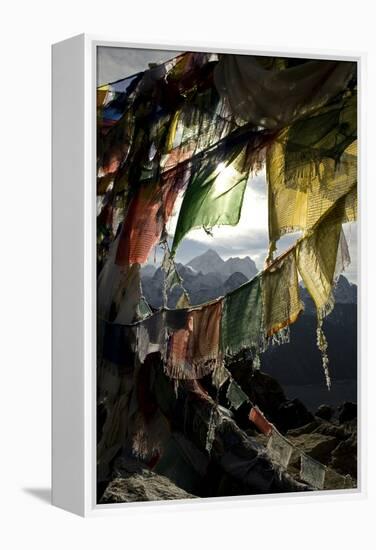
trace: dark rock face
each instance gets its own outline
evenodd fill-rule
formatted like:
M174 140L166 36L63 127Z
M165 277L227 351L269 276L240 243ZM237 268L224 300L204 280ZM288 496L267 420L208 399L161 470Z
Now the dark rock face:
M224 283L224 293L226 294L234 290L239 287L243 284L249 280L240 272L236 272L229 276L229 277Z
M291 429L298 428L307 424L314 420L312 413L310 413L302 402L298 398L293 400L289 400L281 404L278 410L278 426L281 431L284 432Z
M340 275L334 290L334 296L336 303L343 303L341 304L350 303L357 303L357 286L349 282L347 278L342 275Z
M328 421L333 417L334 412L333 408L328 405L320 405L315 414L315 416Z
M267 374L257 370L252 370L251 364L246 361L239 361L231 366L231 372L242 388L249 397L252 403L258 406L271 421L276 422L278 419L278 412L281 405L286 402L286 396L280 384L273 378Z
M334 450L332 454L332 458L330 464L333 468L344 475L349 474L356 479L357 475L357 437L355 433L347 439L339 443L339 444Z
M357 418L357 406L355 403L349 402L344 402L338 409L339 415L338 413L338 418L340 423L348 422Z
M275 377L283 384L290 385L325 384L321 356L316 343L317 338L316 334L317 322L315 314L310 311L306 309L297 322L290 326L290 343L279 346L271 346L265 353L260 355L262 370ZM357 374L357 304L342 304L338 303L332 312L324 321L323 328L328 341L329 368L332 380L356 380Z
M296 323L290 326L290 343L282 346L271 346L261 357L261 364L264 371L276 378L283 384L295 386L299 385L324 384L324 377L321 365L321 356L316 344L316 332L317 324L315 307L306 289L301 287L301 296L305 306L305 310ZM335 305L333 310L324 321L323 328L328 341L329 368L332 381L339 380L356 380L357 376L357 286L350 283L345 277L341 275L334 290Z
M337 438L338 442L347 439L353 432L350 430L343 426L339 426L327 421L322 422L318 423L318 425L313 431L320 434L326 435Z

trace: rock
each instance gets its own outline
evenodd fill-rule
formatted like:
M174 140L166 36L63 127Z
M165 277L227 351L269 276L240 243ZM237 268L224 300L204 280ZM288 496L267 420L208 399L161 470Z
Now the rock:
M289 436L288 438L292 444L313 458L324 464L328 464L331 460L331 454L338 444L338 440L334 437L322 435L322 434L311 433L309 434L304 434L294 437ZM298 450L294 450L291 460L291 464L298 467L300 464L300 454Z
M298 428L313 421L314 419L313 415L309 412L303 403L298 399L289 400L281 404L277 412L277 417L276 422L279 429L284 432L291 429Z
M144 501L175 500L195 498L194 496L186 492L175 485L165 477L150 472L147 476L138 474L134 474L128 478L115 478L107 487L99 503L114 503Z
M247 279L243 274L239 272L236 272L229 276L229 277L224 283L224 290L225 294L229 293L239 287L247 281Z
M333 424L329 422L324 421L319 423L317 427L312 431L315 433L331 436L336 438L339 440L343 440L348 438L351 433L345 426L338 426Z
M242 273L246 278L246 279L250 279L257 274L257 268L255 263L250 257L246 256L245 258L240 258L236 257L227 259L225 263L225 272L229 275L234 274L232 273L238 272Z
M154 265L150 264L146 264L141 270L141 278L147 277L151 277L154 275L157 268Z
M189 261L186 265L191 267L198 272L205 274L215 271L221 272L224 268L225 262L219 255L217 252L209 248L207 251Z
M332 417L334 413L334 411L332 407L328 405L322 404L324 405L320 405L314 415L325 420L329 421Z
M257 370L253 370L251 360L239 360L230 365L230 369L233 376L252 402L260 408L269 420L273 422L277 420L278 416L278 411L281 405L286 402L286 396L280 384L273 378L267 374Z
M113 503L143 501L173 500L182 499L195 498L195 497L177 486L166 477L157 474L148 469L145 465L137 461L128 461L121 458L116 461L114 471L116 477L109 483L100 500L100 503Z
M357 418L357 406L355 403L351 402L345 402L339 407L338 408L338 418L340 423L342 423L350 421L356 418Z
M336 285L334 289L334 297L336 303L345 303L343 304L352 303L357 303L357 285L350 283L346 277L342 275L340 275Z
M320 424L317 420L313 420L313 421L298 428L294 429L288 430L287 435L287 437L295 437L299 436L303 434L307 434L311 433L316 430L317 430L320 425Z
M349 476L350 475L345 476L341 475L331 468L327 466L325 477L324 490L333 490L338 489L336 490L352 488L356 487L356 481Z
M357 438L355 433L345 440L340 442L337 447L333 450L331 459L330 466L339 472L344 475L349 474L355 479L357 478Z

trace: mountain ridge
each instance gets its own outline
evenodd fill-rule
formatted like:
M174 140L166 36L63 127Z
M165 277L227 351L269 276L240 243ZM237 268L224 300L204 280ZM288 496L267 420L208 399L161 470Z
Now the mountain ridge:
M193 258L185 264L180 263L176 264L178 272L184 282L184 286L190 295L192 304L196 305L223 295L235 289L254 277L258 272L254 261L248 256L244 258L231 257L224 261L216 251L209 249L207 251ZM148 264L141 269L142 280L145 297L153 307L162 307L162 290L164 275L161 267L156 268L152 264ZM357 303L357 286L349 281L344 275L340 275L333 292L336 303L347 304ZM315 307L306 289L301 283L301 294L307 314L315 314ZM181 287L172 290L168 307L174 307L181 293Z
M297 322L290 327L291 336L289 345L272 346L260 356L262 370L285 384L295 385L316 384L324 384L320 354L316 344L317 337L316 333L317 323L315 306L306 289L300 284L301 295L305 308ZM340 275L333 291L335 302L334 309L324 321L324 330L328 340L328 351L332 380L356 379L357 367L357 285L350 282L344 275ZM197 305L227 294L243 284L251 278L236 270L227 277L224 273L211 271L206 274L196 270L191 264L198 265L191 261L186 264L177 263L177 269L189 294L192 305ZM158 308L163 305L163 290L164 272L160 267L152 269L142 268L142 283L144 296L152 307ZM182 293L182 288L178 285L173 288L168 297L168 307L174 308ZM219 257L221 261L216 263L222 268L226 262ZM215 258L214 254L208 254L204 260Z

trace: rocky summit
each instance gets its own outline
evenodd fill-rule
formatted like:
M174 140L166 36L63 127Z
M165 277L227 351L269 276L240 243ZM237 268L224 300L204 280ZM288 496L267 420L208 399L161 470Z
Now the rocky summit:
M249 257L242 258L232 257L225 261L213 250L209 249L203 254L194 258L186 264L177 263L177 270L183 281L184 287L188 292L192 304L195 305L222 296L240 286L255 275L257 271L255 262ZM162 293L164 274L161 268L156 269L150 264L142 268L142 283L144 296L150 305L155 308L161 307L163 302ZM169 308L175 306L182 292L181 287L176 287L169 293L168 304Z
M232 257L224 261L217 252L209 248L206 252L190 260L186 265L192 267L197 272L204 274L215 272L221 275L225 279L237 272L241 273L248 279L252 278L257 272L256 264L251 258L247 256L243 258L236 257Z

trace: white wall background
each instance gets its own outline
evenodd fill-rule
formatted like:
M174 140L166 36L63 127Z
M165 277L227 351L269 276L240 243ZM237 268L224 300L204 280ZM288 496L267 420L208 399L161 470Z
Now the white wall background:
M186 3L166 0L151 2L65 0L50 2L35 0L31 2L14 0L1 5L1 117L1 251L0 320L1 324L0 403L1 465L0 500L1 512L0 545L4 549L131 548L216 548L220 549L251 548L308 549L331 548L368 550L374 548L375 496L375 403L376 377L372 351L374 318L375 278L372 238L375 234L375 130L375 33L371 2L349 3L343 0L245 2L237 0L225 3L190 0ZM234 506L196 511L172 511L165 507L154 513L142 511L85 521L48 505L50 470L50 43L84 32L120 40L163 43L169 41L209 41L253 47L342 49L368 51L367 103L366 107L368 172L367 194L369 246L363 256L363 270L369 282L365 288L369 325L363 329L369 336L367 384L369 396L366 421L368 436L368 498L361 500L292 503ZM365 176L362 181L363 191L366 186ZM363 372L367 366L364 353Z

